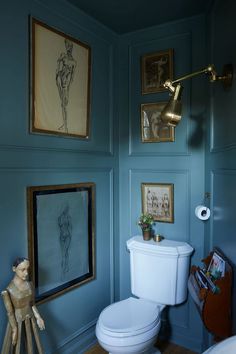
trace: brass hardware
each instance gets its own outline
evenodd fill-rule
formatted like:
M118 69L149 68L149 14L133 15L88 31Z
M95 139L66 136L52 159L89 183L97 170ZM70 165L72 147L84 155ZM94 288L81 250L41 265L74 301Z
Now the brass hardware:
M229 89L232 85L233 79L233 68L232 64L228 64L224 66L222 76L217 75L217 73L213 64L209 64L206 68L200 70L183 76L173 81L169 79L164 82L163 86L171 92L171 97L169 101L162 111L160 115L162 122L168 126L174 127L178 124L181 119L181 112L182 108L181 101L182 86L180 84L181 81L194 77L200 74L205 74L209 77L209 81L212 82L221 81L225 89Z
M159 242L163 240L164 238L164 237L158 234L156 234L156 236L155 234L153 238L155 242Z
M211 197L211 193L209 192L205 192L205 199L210 199Z
M223 68L223 76L218 78L220 79L218 80L222 80L223 87L226 89L228 89L232 86L233 78L233 65L231 64L226 64Z

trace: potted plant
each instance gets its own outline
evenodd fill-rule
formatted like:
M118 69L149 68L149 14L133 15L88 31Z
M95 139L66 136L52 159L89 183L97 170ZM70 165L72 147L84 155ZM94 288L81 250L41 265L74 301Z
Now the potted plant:
M140 218L139 216L138 224L141 228L142 229L143 237L144 240L149 240L151 239L152 227L153 223L154 225L154 220L152 215L151 214L147 214L143 213L145 214L141 214Z

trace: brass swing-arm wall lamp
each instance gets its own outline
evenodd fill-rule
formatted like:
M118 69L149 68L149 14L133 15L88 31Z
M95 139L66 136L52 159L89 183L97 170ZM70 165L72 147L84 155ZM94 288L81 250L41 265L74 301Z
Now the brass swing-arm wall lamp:
M233 68L231 64L224 65L223 76L218 76L215 70L214 65L209 65L205 68L201 70L195 72L181 77L173 81L169 79L162 85L170 91L172 95L169 101L162 111L160 116L161 120L165 125L174 127L178 124L181 119L181 113L182 109L181 96L183 88L180 83L182 81L193 77L202 74L206 74L209 78L210 82L221 81L225 89L231 87L233 78Z

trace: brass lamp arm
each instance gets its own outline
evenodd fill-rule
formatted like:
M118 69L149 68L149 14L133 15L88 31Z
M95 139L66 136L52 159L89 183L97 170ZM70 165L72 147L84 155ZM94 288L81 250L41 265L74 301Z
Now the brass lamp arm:
M223 69L223 76L218 76L215 70L214 65L209 65L203 69L190 74L188 74L177 79L172 81L171 79L166 80L163 86L171 92L171 96L169 102L165 106L160 115L160 118L163 123L168 126L174 127L178 124L181 119L181 115L182 105L181 101L182 87L180 82L186 79L191 78L200 74L204 74L208 75L211 82L221 81L225 89L227 89L231 87L233 79L233 68L232 64L226 64Z
M169 79L165 82L163 86L171 91L172 93L175 92L175 88L174 84L178 83L182 81L193 77L201 74L205 74L209 75L209 78L210 82L214 82L220 80L221 80L226 87L227 87L231 86L232 82L233 74L232 69L232 65L225 65L223 72L223 76L218 76L215 70L215 68L213 64L209 64L206 68L200 70L183 76L173 81Z
M216 72L214 66L215 65L209 65L209 66L201 70L199 70L195 72L188 74L177 79L173 81L172 80L172 84L177 83L186 79L188 79L201 74L205 73L210 75L210 81L215 81L217 78Z

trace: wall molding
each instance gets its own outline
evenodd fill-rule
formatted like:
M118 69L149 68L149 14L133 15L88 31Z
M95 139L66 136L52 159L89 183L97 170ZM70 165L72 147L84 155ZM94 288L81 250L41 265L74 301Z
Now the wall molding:
M100 155L109 156L114 156L114 154L111 150L110 152L106 151L79 149L81 148L72 149L74 148L58 148L44 147L25 145L0 145L0 151L11 151L15 152L20 151L28 151L32 152L33 151L39 152L60 153L65 153L82 154L97 155L102 156Z
M51 173L52 172L60 172L65 173L65 172L69 173L78 172L83 173L88 172L105 173L109 173L114 170L113 169L112 167L74 167L69 168L63 167L52 167L48 168L48 167L43 168L39 167L34 168L30 167L29 168L25 167L18 167L20 168L14 167L10 168L0 167L1 174L2 173L12 173L10 172L15 173L15 172L26 173L24 172L30 173L41 172L45 174L45 172Z
M186 210L189 211L191 210L191 197L190 199L191 193L191 173L189 170L185 169L178 170L176 169L171 170L169 169L157 169L149 168L151 169L146 168L144 169L136 168L132 168L128 170L129 176L129 209L130 213L129 218L130 222L129 223L129 231L131 235L132 233L132 195L131 190L132 192L132 181L133 175L137 174L141 174L144 176L148 174L159 174L165 175L163 174L174 175L183 175L187 179L186 194ZM191 243L190 217L186 216L185 221L186 221L185 225L186 231L186 242ZM154 180L150 181L150 177L149 180L143 180L142 182L148 183L153 181ZM161 183L165 183L164 177ZM174 200L174 204L176 204L177 200ZM168 183L174 183L169 180ZM141 198L141 193L140 196Z
M64 354L74 353L74 350L79 350L79 353L84 353L84 349L88 349L88 345L87 342L90 343L95 334L94 333L97 320L97 318L82 327L71 335L63 340L57 347L57 348L52 349L49 353L48 351L47 354L61 354L66 353ZM85 337L81 339L80 337Z
M183 151L177 151L170 146L171 143L165 145L163 143L159 146L167 148L167 150L159 152L154 148L159 144L151 144L153 145L143 143L143 145L150 146L152 147L147 152L141 151L137 151L135 144L138 138L138 137L134 136L134 131L133 129L135 112L138 104L140 109L140 103L144 103L147 99L147 95L141 96L141 93L137 94L134 94L132 84L134 79L133 76L133 63L141 60L139 53L150 45L164 41L175 41L178 39L184 38L184 42L188 44L189 56L190 60L189 64L190 66L189 70L191 71L192 63L192 32L188 30L189 31L179 31L179 34L173 33L172 35L164 36L158 35L154 38L148 41L141 41L134 44L129 44L128 48L129 70L129 76L128 87L129 93L128 112L128 154L135 157L142 156L190 156L189 145L185 144ZM186 143L190 133L190 126L191 122L188 118L184 130L184 136ZM191 116L192 105L191 104L191 94L192 96L191 84L190 89L186 100L188 100L189 114ZM160 101L168 101L168 96L166 99L166 92L164 96L159 94L161 98L155 99L155 102ZM153 97L158 97L158 94L152 94L150 98L149 102L154 102ZM140 136L141 123L139 124L139 136ZM134 52L139 48L138 53ZM141 77L136 75L136 79ZM139 112L139 120L140 120L140 110ZM137 123L138 116L135 121ZM140 137L138 142L140 144ZM174 48L174 45L170 46ZM175 60L173 64L174 66Z
M210 203L210 208L212 212L212 216L210 219L210 242L209 246L211 250L213 246L214 232L214 221L217 220L216 210L214 213L214 197L215 193L214 192L215 178L218 176L233 176L234 180L236 179L236 169L212 169L210 172L210 192L212 197Z

